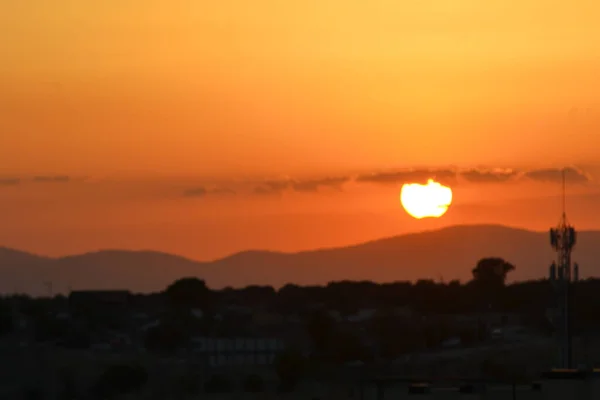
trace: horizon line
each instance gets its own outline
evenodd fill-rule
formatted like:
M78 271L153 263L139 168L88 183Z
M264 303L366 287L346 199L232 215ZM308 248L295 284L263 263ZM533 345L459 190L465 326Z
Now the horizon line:
M413 235L420 235L429 233L440 232L446 230L460 228L473 228L478 227L499 228L540 234L546 232L542 230L529 229L521 227L501 224L489 223L474 223L472 224L460 224L450 225L438 228L433 228L378 238L361 242L335 246L325 246L294 251L286 251L263 249L248 249L237 251L225 256L207 260L200 260L175 253L164 251L145 248L100 248L86 251L55 256L49 256L36 252L0 245L0 251L1 249L17 252L51 260L56 260L93 254L112 252L137 253L150 253L159 254L182 258L192 262L201 263L212 263L232 258L243 254L252 253L265 253L285 255L292 255L358 247L378 242L400 238ZM596 229L588 229L579 232L600 232L600 228Z

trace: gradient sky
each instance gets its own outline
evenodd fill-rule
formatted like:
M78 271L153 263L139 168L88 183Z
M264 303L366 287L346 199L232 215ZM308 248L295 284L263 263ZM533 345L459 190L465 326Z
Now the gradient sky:
M575 165L571 187L573 223L584 228L600 228L600 218L591 213L600 205L595 179L600 149L600 3L594 1L425 0L419 2L338 0L298 1L260 0L111 0L92 2L68 0L0 0L0 244L55 255L107 247L154 248L205 260L250 247L290 250L344 244L455 223L501 222L540 230L556 222L560 212L556 174L530 174L536 170ZM413 178L405 174L386 181L365 182L364 176L409 170L458 170L454 207L438 221L411 221L398 206L399 187ZM473 168L478 174L497 167L520 172L506 181L491 178L467 179L463 172Z

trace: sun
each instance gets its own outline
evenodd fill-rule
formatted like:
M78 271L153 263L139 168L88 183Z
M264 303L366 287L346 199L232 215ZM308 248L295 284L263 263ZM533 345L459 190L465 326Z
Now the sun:
M408 214L417 219L430 218L438 218L445 214L452 202L452 190L448 187L442 185L436 182L432 179L429 179L427 184L423 185L418 183L404 184L401 190L400 198L402 206Z

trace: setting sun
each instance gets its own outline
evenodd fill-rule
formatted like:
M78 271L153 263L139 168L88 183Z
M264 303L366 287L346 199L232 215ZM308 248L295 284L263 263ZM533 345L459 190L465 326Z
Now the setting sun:
M406 212L414 218L419 219L430 217L437 218L445 214L452 201L452 190L448 187L442 185L429 179L427 185L422 185L417 183L405 184L402 187L400 196L402 205Z

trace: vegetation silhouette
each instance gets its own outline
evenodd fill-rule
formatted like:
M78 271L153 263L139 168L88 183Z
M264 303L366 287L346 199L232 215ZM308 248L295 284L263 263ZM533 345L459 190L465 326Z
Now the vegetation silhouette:
M163 323L162 321L159 325L149 328L146 334L144 343L147 350L151 352L162 353L172 353L183 347L188 342L188 335L186 331L172 322Z
M260 393L265 391L265 383L263 379L260 375L255 374L251 374L245 378L244 383L244 391L248 393Z
M278 391L283 392L289 392L293 391L295 387L306 371L307 365L307 361L300 351L293 348L289 348L278 356L275 363L276 372L279 379Z
M233 385L227 376L219 374L213 375L210 379L206 381L204 385L204 389L205 393L209 394L230 393L233 389Z
M480 260L472 271L473 277L473 282L490 287L495 286L504 286L505 284L508 273L515 270L515 266L501 258L495 257L485 258Z
M114 364L106 368L92 387L91 393L100 399L108 399L138 391L147 383L148 378L148 374L142 365Z
M179 378L179 391L180 397L185 398L193 396L198 396L202 390L201 379L197 374L191 373L186 373Z
M133 307L160 310L158 324L146 330L144 343L149 352L174 353L186 348L192 336L218 336L239 332L253 324L252 316L259 314L279 315L282 324L295 324L291 329L308 339L309 349L290 347L277 356L274 367L279 379L279 391L292 391L303 376L318 366L338 366L356 362L393 361L411 354L443 347L448 340L460 340L461 346L472 346L489 341L491 327L485 318L497 314L504 325L516 324L548 337L554 330L546 311L554 306L554 290L547 279L506 284L507 278L516 266L502 258L488 257L480 260L471 267L472 279L467 282L437 282L428 278L413 282L376 283L364 281L340 281L321 286L302 286L289 284L276 291L273 287L255 286L237 289L210 290L201 278L187 277L177 280L161 293L148 295L132 295ZM86 318L81 326L53 317L53 310L68 307L64 297L31 299L25 296L13 296L0 299L0 334L8 335L21 328L15 319L16 314L27 315L33 322L33 330L28 333L34 341L67 345L68 341L80 343L81 348L90 347L89 328ZM600 300L600 280L588 279L574 283L574 326L576 334L591 335L600 328L595 304ZM138 390L147 380L146 372L134 365L116 365L108 367L91 390L97 396L110 397ZM518 365L507 364L503 359L491 357L480 365L481 374L500 380L523 381L529 377ZM204 384L204 392L215 393L231 391L232 386L227 377L214 376ZM179 381L179 391L184 395L193 395L202 389L192 376ZM242 385L246 391L260 391L260 384L248 378ZM75 389L65 376L62 390L68 398ZM194 317L193 313L200 313L201 318ZM229 311L234 317L227 318Z
M58 393L58 400L74 400L80 397L79 390L76 377L73 369L69 367L63 367L60 371L59 379L60 385Z
M194 308L205 309L209 306L211 298L211 292L208 288L203 280L193 277L186 277L176 281L167 287L164 293L171 304L175 307L186 309L190 309Z

